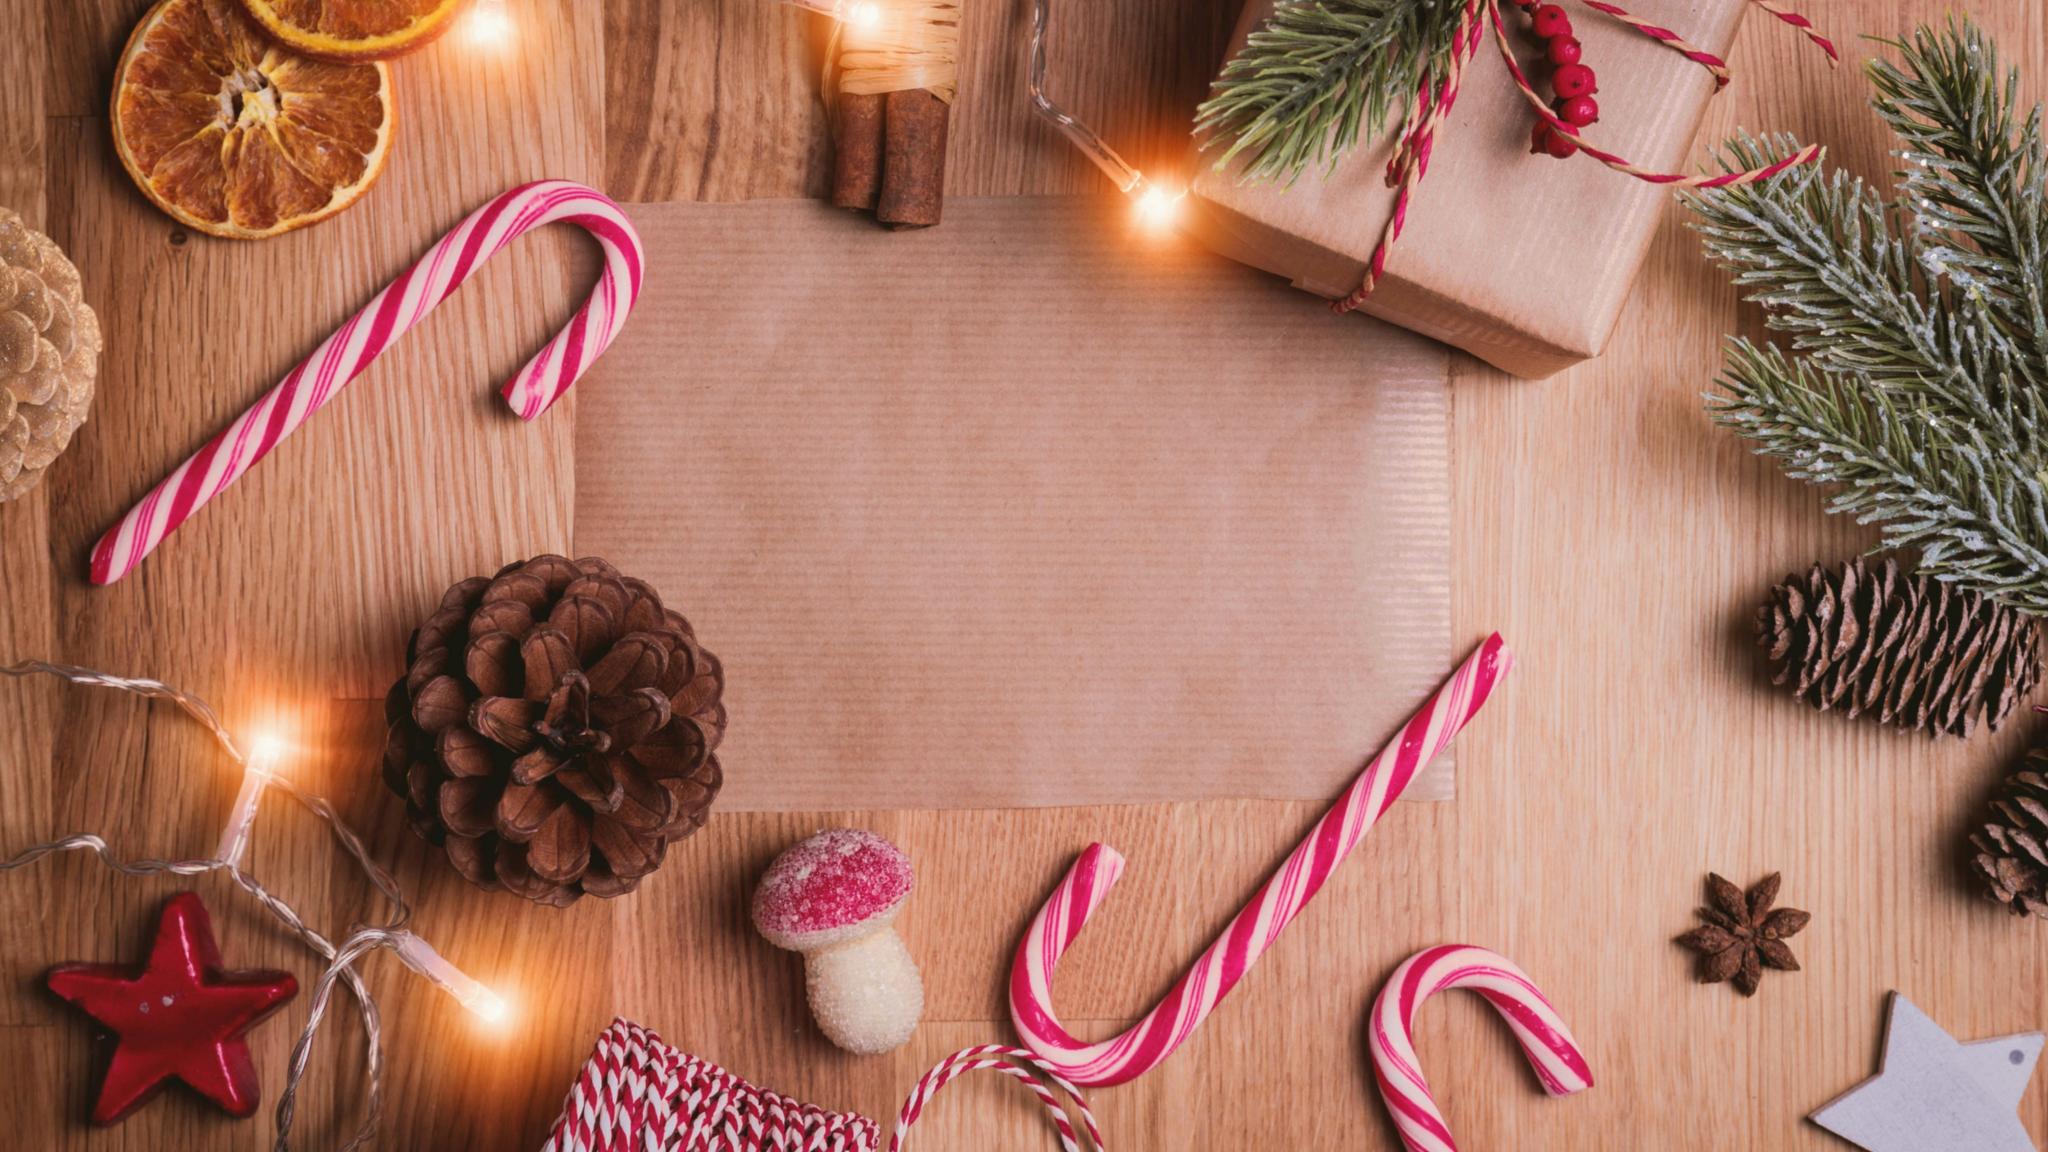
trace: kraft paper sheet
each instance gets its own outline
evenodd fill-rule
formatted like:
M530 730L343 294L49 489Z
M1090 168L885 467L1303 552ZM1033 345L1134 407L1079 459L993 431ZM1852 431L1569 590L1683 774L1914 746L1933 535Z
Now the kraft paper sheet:
M883 809L1117 804L1231 797L1321 800L1333 797L1450 669L1447 349L1378 322L1338 321L1317 301L1183 240L1138 233L1119 199L953 200L941 228L897 235L814 202L640 205L631 210L650 251L645 293L619 341L577 390L576 545L654 583L722 659L728 676L725 809ZM1411 787L1412 799L1450 796L1449 761Z

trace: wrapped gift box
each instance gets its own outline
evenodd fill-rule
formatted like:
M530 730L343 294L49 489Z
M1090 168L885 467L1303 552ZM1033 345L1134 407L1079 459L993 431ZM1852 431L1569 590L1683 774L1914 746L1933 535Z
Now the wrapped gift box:
M1385 276L1360 310L1461 348L1520 377L1543 377L1600 352L1609 338L1671 192L1615 171L1584 155L1561 160L1528 151L1534 113L1513 85L1490 30L1466 70L1457 104L1439 131L1428 174L1413 194L1403 235L1392 249ZM1241 181L1236 170L1216 170L1213 151L1197 155L1186 216L1191 233L1222 255L1282 276L1308 291L1338 299L1355 290L1394 205L1395 191L1384 182L1396 124L1392 119L1382 137L1343 156L1333 168L1307 170L1292 184ZM1708 70L1591 8L1569 5L1586 63L1597 70L1602 119L1584 135L1639 165L1666 172L1682 167L1715 84ZM1747 0L1645 0L1630 9L1724 59ZM1513 45L1539 92L1547 90L1548 69L1532 64L1538 45L1519 11L1503 11ZM1252 0L1238 23L1231 54L1273 11L1272 0Z

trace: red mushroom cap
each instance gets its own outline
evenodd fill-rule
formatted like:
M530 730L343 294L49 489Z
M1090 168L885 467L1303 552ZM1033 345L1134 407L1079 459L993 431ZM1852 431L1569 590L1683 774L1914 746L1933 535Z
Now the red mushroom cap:
M825 830L785 851L768 867L755 893L752 912L756 927L770 942L783 949L810 951L859 937L895 918L907 900L915 880L910 858L891 842L870 832L854 829Z

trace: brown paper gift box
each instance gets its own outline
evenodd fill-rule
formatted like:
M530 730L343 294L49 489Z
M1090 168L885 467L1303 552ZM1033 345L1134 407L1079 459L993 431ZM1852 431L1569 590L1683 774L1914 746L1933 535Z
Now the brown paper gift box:
M1412 197L1404 232L1391 251L1385 275L1361 311L1459 347L1517 376L1541 378L1599 353L1609 338L1671 191L1633 178L1581 155L1561 160L1528 152L1534 115L1512 83L1490 29L1464 74L1461 94L1438 135L1429 170ZM1214 152L1195 154L1186 218L1190 233L1220 254L1287 278L1298 288L1336 299L1354 291L1393 208L1395 193L1384 181L1396 121L1380 139L1355 149L1330 169L1311 168L1293 183L1241 183L1235 171L1216 171ZM1601 119L1585 136L1641 166L1668 172L1683 165L1714 85L1706 69L1612 19L1575 4L1569 10L1587 62L1598 71ZM1724 59L1748 0L1645 0L1630 9ZM1510 40L1527 70L1536 44L1524 16L1503 4ZM1232 54L1273 9L1272 0L1250 0L1232 40ZM1528 73L1539 91L1546 91L1547 67Z

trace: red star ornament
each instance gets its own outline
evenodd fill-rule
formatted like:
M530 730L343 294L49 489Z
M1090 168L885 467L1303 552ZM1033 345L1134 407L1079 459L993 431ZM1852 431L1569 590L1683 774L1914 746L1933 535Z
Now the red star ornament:
M173 895L164 906L148 964L141 972L120 965L66 964L53 968L46 977L47 987L112 1031L117 1042L91 1119L100 1126L116 1124L153 1097L175 1077L235 1117L250 1117L259 1107L260 1086L244 1033L297 995L297 982L290 973L270 970L224 971L207 909L197 893Z

